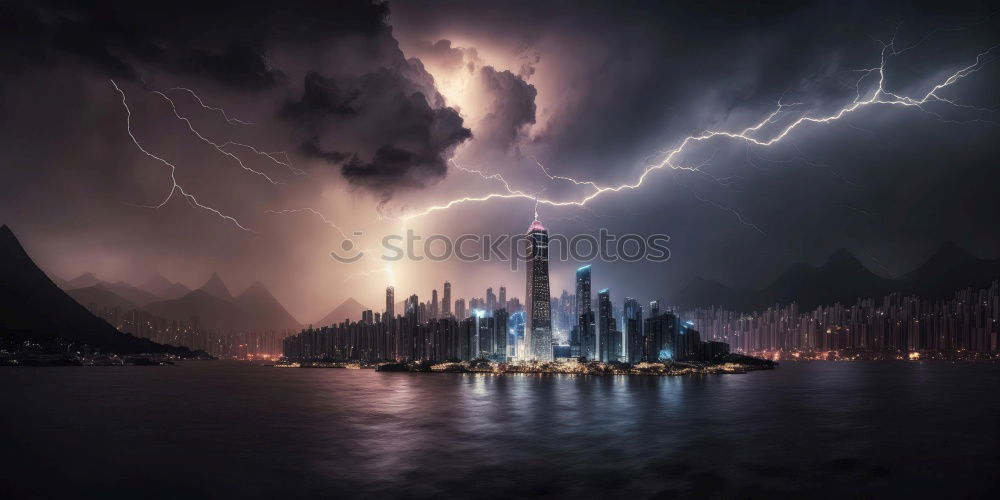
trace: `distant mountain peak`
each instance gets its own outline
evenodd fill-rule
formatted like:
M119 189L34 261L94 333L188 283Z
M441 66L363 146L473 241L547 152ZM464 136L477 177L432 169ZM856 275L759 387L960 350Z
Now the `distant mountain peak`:
M199 289L217 297L229 300L233 299L233 296L217 272L214 272L211 276Z
M344 301L332 311L323 318L315 323L319 326L327 326L340 323L346 319L357 321L361 319L361 312L369 308L356 301L352 296Z
M269 292L266 286L259 281L255 281L242 293L245 294L251 292Z
M238 296L238 300L257 299L269 299L276 300L268 288L259 281L255 281Z
M360 303L361 302L356 301L353 297L350 297L343 301L341 305L343 306L347 305L351 306L355 306L364 308L365 306Z
M284 329L291 328L300 328L301 324L294 318L274 295L260 281L255 281L235 299L242 306L254 317L257 324L263 327Z
M942 244L940 248L928 259L928 261L937 260L966 260L977 259L979 258L966 250L957 243L953 241L949 241Z
M842 263L860 263L860 260L849 250L845 248L839 248L831 253L826 262L827 264Z
M144 282L143 288L160 297L167 299L173 299L181 297L190 291L187 287L182 284L173 282L168 279L157 271Z
M94 274L88 271L83 273L77 277L73 279L68 282L72 287L79 288L88 287L97 285L101 283L100 279Z

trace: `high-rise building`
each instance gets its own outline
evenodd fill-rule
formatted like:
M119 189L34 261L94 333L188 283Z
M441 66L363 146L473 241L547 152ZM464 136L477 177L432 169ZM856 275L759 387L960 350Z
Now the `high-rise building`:
M587 265L577 269L576 274L575 312L576 325L574 338L571 338L571 356L583 356L593 360L595 350L594 343L591 289L591 266Z
M493 348L492 359L499 361L506 361L508 356L508 315L506 309L501 308L494 311L493 322Z
M466 302L464 298L460 298L455 301L455 313L456 319L460 320L464 320L468 317L466 313Z
M428 313L430 318L435 319L438 317L438 292L435 288L432 292L432 296L430 304L428 306Z
M444 282L443 295L441 305L441 317L447 318L451 316L451 286L450 282L446 281Z
M418 307L418 314L417 312L418 323L423 324L427 323L429 320L429 314L428 307L427 303L421 302Z
M509 334L508 339L510 347L511 355L521 357L524 350L524 311L519 311L510 315L508 321L508 330Z
M650 316L644 320L645 341L644 358L648 361L660 361L677 359L678 329L678 317L670 312L655 315L651 312ZM650 307L653 308L653 302ZM658 307L653 310L658 310Z
M394 305L394 287L388 286L386 289L386 304L384 317L387 323L388 322L395 318Z
M617 361L613 350L613 338L615 330L615 324L612 311L612 307L609 290L605 288L599 292L598 301L598 357L601 362Z
M514 314L518 312L522 312L523 308L520 301L517 297L513 297L508 300L506 304L506 308L509 314Z
M489 287L486 291L486 300L485 309L487 317L492 317L493 312L497 307L497 298L493 291L493 287Z
M660 315L659 306L659 300L652 300L649 304L649 317L654 317Z
M405 315L408 317L416 317L418 313L419 307L419 302L417 294L412 294L407 300L405 306Z
M527 235L526 262L525 327L526 358L542 361L549 361L553 360L552 351L551 307L548 261L548 233L540 221L535 220L529 228Z
M506 290L506 286L500 286L498 295L497 308L501 308L506 309L507 307Z
M624 303L623 312L623 329L625 340L625 357L627 362L634 363L641 361L644 351L644 341L642 329L643 324L642 313L642 309L637 300L626 296Z

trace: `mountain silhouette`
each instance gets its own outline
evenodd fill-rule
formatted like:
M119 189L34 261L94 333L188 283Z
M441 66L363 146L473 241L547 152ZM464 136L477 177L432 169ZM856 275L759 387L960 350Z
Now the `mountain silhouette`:
M198 326L215 330L233 331L258 329L247 311L233 300L222 298L208 292L202 288L198 288L177 299L156 302L147 305L143 309L153 314L164 318L193 323L197 322Z
M18 342L27 340L41 342L60 339L122 354L167 352L182 355L191 355L189 349L163 345L120 332L103 320L95 316L60 289L37 266L23 248L11 230L5 225L0 227L0 337L7 341Z
M213 296L227 300L233 300L234 298L228 288L217 273L213 273L209 280L198 289L201 290Z
M269 291L265 286L259 283L254 283L237 298L225 298L229 293L227 288L217 274L213 274L205 285L176 299L159 301L146 305L143 309L157 316L192 323L196 320L200 327L221 331L275 330L298 329L302 326Z
M893 292L920 296L927 299L944 299L965 288L987 288L993 280L1000 278L1000 260L981 259L967 252L954 243L947 243L922 264L909 273L894 279L884 278L870 271L847 249L839 249L832 253L824 264L817 267L802 263L793 265L767 286L758 290L728 287L723 284L697 277L677 294L674 302L683 309L705 306L717 306L743 312L763 309L776 304L798 303L801 310L811 310L818 306L836 303L853 304L859 298L879 298Z
M274 329L278 330L289 329L300 329L302 326L269 291L261 282L255 282L236 298L236 302L252 317L255 325L260 329Z
M99 286L121 297L138 306L142 306L162 299L158 296L148 291L141 289L121 280L113 283L99 279L94 273L86 272L68 282L63 286L59 286L65 290L72 290Z
M139 286L144 289L163 299L173 299L180 298L191 290L181 283L175 283L170 281L161 274L157 272Z
M966 251L954 243L946 243L922 265L899 278L900 291L910 294L917 294L932 299L950 298L955 291L970 287L976 289L987 288L993 280L1000 278L1000 259L982 259Z
M68 281L69 286L72 288L80 288L94 286L100 283L100 280L93 273L89 272L84 272L79 276Z
M55 274L51 273L46 273L50 280L58 287L65 290L72 288L72 285L66 280Z
M328 326L341 323L346 319L353 321L360 321L362 312L369 309L352 298L348 298L323 318L315 323L318 326Z
M120 281L113 283L102 281L97 286L101 287L119 296L140 307L156 301L163 300L159 296L134 286L124 281Z
M124 312L138 308L136 304L100 285L72 289L64 291L72 298L81 305L89 309L91 304L95 305L99 308L110 308L119 307Z

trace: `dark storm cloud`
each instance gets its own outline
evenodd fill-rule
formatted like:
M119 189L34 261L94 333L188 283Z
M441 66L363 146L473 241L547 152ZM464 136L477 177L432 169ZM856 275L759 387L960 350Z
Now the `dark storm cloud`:
M334 151L327 151L320 148L318 135L300 145L300 152L307 157L315 158L319 158L333 164L338 164L350 157L350 154Z
M373 190L383 196L401 187L419 187L445 175L446 154L457 144L471 136L456 113L443 110L444 101L418 59L406 60L385 23L389 11L386 3L365 1L200 2L196 5L168 2L139 5L133 2L107 2L94 5L54 2L13 4L4 10L2 21L8 45L25 44L30 51L27 55L5 50L6 66L22 69L66 60L87 65L111 77L144 80L141 68L149 67L191 78L203 78L228 87L253 91L295 82L297 68L306 68L299 95L292 94L277 111L300 137L298 151L305 156L338 162L352 155L356 158L343 174L354 185ZM368 137L355 137L351 144L331 144L323 137L329 130L358 123L370 132ZM297 55L295 46L305 51L340 43L354 49L313 61ZM271 65L273 57L284 58L293 75Z
M301 99L287 102L280 114L315 135L300 148L308 155L336 162L344 159L344 153L327 151L317 138L331 128L342 127L361 129L374 126L369 133L357 139L352 146L363 151L353 154L351 160L342 166L341 173L352 185L372 190L386 199L396 190L402 188L421 188L447 174L446 156L459 144L472 136L455 110L445 107L431 108L420 81L405 77L403 71L384 68L359 77L338 81L312 73L307 74ZM422 67L412 68L412 61L403 64L412 73L426 73ZM440 100L440 95L434 95L431 102Z
M342 167L342 173L352 184L382 191L383 195L390 195L397 187L423 187L429 182L445 176L447 169L445 155L456 146L472 136L471 131L462 126L463 121L456 111L450 108L431 109L422 93L407 94L399 88L400 79L389 72L381 72L361 78L365 94L362 98L377 100L380 111L393 116L395 120L381 129L378 137L382 142L369 162L355 157Z
M353 89L349 91L342 90L333 78L326 78L319 74L311 71L305 76L302 95L298 100L290 100L285 104L280 113L284 117L294 120L308 122L322 119L328 115L352 115L358 113L352 103L357 97L357 91Z
M210 0L193 4L166 1L150 2L111 1L79 3L57 1L5 2L0 21L5 40L23 47L27 54L5 53L14 68L69 59L89 64L118 76L138 77L136 63L154 64L180 72L210 76L230 85L258 88L275 84L281 73L267 67L266 49L277 42L308 43L330 38L357 35L369 36L387 29L384 22L388 15L388 6L383 3L355 1L311 1L247 2Z
M485 97L488 101L487 112L477 127L477 143L484 143L499 150L507 150L514 145L525 126L535 123L536 104L535 99L537 92L534 87L509 71L498 71L490 66L484 66L479 71L478 77L484 90Z

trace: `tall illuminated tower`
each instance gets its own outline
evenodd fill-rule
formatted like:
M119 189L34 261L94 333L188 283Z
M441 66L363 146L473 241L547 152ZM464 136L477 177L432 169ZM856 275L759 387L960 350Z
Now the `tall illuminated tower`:
M486 291L486 302L485 311L487 317L493 317L493 312L497 307L497 298L494 292L492 287L488 287Z
M553 360L552 344L551 311L548 259L548 233L540 221L536 220L530 226L527 235L526 262L525 331L526 358L541 361L549 361Z
M394 307L394 287L390 286L386 288L386 302L384 318L386 324L395 318Z
M575 345L571 345L571 352L577 356L583 356L594 360L596 351L594 329L594 314L592 308L591 283L592 283L591 266L587 265L576 269L576 292L575 296L576 304L575 310L576 332Z
M598 299L598 307L599 311L598 320L598 356L600 361L604 362L617 361L617 355L614 350L614 346L615 324L612 311L612 305L608 288L604 289L599 292Z
M451 285L449 281L444 281L443 296L441 304L441 317L447 318L451 316Z

